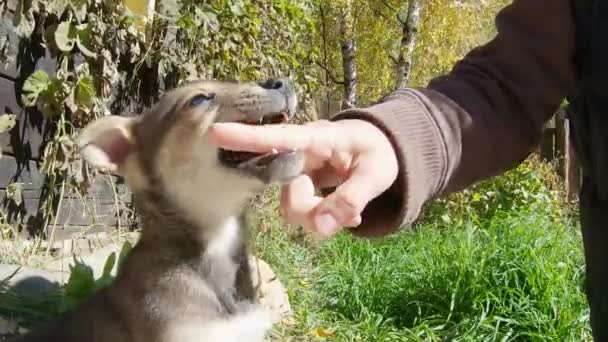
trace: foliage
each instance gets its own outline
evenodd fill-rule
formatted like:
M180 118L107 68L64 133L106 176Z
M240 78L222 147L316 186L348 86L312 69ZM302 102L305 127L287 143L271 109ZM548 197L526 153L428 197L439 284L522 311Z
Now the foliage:
M412 86L425 86L431 78L449 72L452 66L472 48L489 40L495 32L494 17L498 10L511 2L507 0L484 1L474 0L463 1L443 0L428 0L422 2L422 11L416 47L413 53ZM361 100L362 104L374 102L394 89L395 66L393 61L399 53L401 34L398 17L403 15L407 8L407 1L387 0L373 1L353 0L356 38L358 47L357 60ZM333 80L340 81L342 77L340 52L338 42L338 27L337 18L342 1L335 0L320 3L324 14L319 20L315 45L322 47L327 44L327 49L321 49L320 63L324 65ZM335 99L341 99L340 85L330 81L326 90Z
M82 0L78 1L54 0L21 0L16 11L15 30L22 41L34 48L45 48L57 63L56 71L50 74L40 69L28 75L23 85L21 102L27 107L38 109L50 123L49 138L45 143L41 169L47 178L42 203L46 226L58 215L63 195L70 192L86 193L90 171L82 166L75 143L79 129L96 118L113 113L119 114L129 111L138 112L152 105L164 90L195 78L212 78L249 80L288 75L294 79L301 93L312 94L316 85L313 69L309 68L316 51L308 45L315 26L309 12L311 0L290 1L286 0L269 1L259 0L170 1L160 2L153 20L147 22L130 12L121 1Z
M533 206L543 209L548 218L558 219L568 213L564 204L562 191L552 166L541 162L537 156L533 155L517 167L500 176L480 182L462 191L448 195L433 202L424 210L418 225L428 224L438 220L455 227L461 227L473 223L482 225L498 217L509 215L514 212L524 211Z
M481 1L477 0L459 1L445 0L430 0L425 2L419 32L419 42L413 57L413 71L412 86L425 86L432 78L449 72L454 64L473 48L490 40L495 33L494 17L499 10L512 2L508 0Z
M17 320L20 326L29 328L45 322L62 313L71 310L98 290L110 284L114 278L112 271L115 267L117 272L133 246L125 241L117 258L116 253L111 253L106 260L102 274L99 278L95 278L92 268L74 256L74 263L70 267L70 277L64 286L54 288L49 291L39 292L21 291L13 288L9 285L12 275L0 281L0 316L7 317Z
M132 248L129 242L124 243L117 259L116 255L113 251L106 260L102 274L100 278L95 279L93 271L91 267L80 261L74 255L74 265L70 265L70 276L64 287L63 292L62 300L59 308L59 312L65 312L73 309L79 305L82 301L88 298L98 290L111 284L114 279L111 271L116 267L118 271L126 256Z

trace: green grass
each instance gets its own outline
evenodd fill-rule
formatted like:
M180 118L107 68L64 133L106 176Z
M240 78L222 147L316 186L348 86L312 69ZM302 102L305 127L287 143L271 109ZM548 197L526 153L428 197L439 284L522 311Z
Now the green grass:
M270 190L253 201L253 213L255 252L269 263L287 287L295 314L293 324L276 326L275 339L281 341L312 341L322 339L334 341L590 341L588 307L582 289L584 270L581 239L575 217L567 213L558 193L545 181L550 174L543 165L527 163L504 176L471 188L428 207L414 231L405 231L383 239L374 240L358 239L346 233L321 243L306 237L286 225L278 215L276 189ZM0 283L0 316L18 316L31 324L56 314L66 298L53 296L36 299L19 297L7 292ZM88 277L74 277L77 298L94 286Z
M515 211L496 211L480 225L478 220L466 221L455 228L442 220L427 219L413 232L403 232L382 240L366 240L354 238L347 233L318 245L305 239L295 238L276 215L276 197L269 196L257 219L267 230L257 235L257 253L269 262L287 286L295 313L295 325L276 329L281 340L303 341L316 339L310 331L319 328L330 333L327 340L342 341L579 341L590 340L588 309L582 289L584 274L581 239L576 225L564 216L546 212L550 206L544 201L534 202Z

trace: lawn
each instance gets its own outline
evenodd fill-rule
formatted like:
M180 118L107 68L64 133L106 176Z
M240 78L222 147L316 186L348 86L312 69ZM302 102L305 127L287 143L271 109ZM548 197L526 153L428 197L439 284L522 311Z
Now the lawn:
M345 233L330 241L320 242L304 238L294 229L286 229L284 223L276 215L276 195L265 195L255 222L260 231L256 237L257 253L270 263L288 287L296 318L294 326L277 328L279 340L303 341L324 338L334 341L590 341L588 309L582 288L584 273L581 239L575 216L560 207L559 199L543 185L542 176L527 165L500 179L480 186L460 202L470 216L451 219L448 214L465 216L462 211L440 204L411 231L404 231L382 240L362 240ZM480 201L478 197L497 193L497 188L511 193L498 194L501 201ZM532 192L508 188L516 179ZM475 210L471 201L485 205ZM505 205L504 198L508 198L512 208Z
M581 239L575 214L561 202L560 194L547 185L547 168L537 163L524 163L521 167L503 176L441 201L428 208L412 230L405 230L384 239L373 240L359 239L345 233L324 242L313 240L294 227L288 227L277 214L277 191L273 188L253 201L252 222L254 251L271 265L288 289L295 316L291 324L276 326L273 340L287 341L590 341L588 309L582 289L584 274ZM0 314L14 314L38 322L54 314L63 301L57 297L32 300L15 297L3 291L0 302Z

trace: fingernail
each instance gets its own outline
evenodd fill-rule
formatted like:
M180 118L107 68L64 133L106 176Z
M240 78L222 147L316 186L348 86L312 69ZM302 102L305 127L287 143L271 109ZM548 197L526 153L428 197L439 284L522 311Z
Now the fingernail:
M214 123L209 126L209 129L215 129L225 127L229 127L230 125L226 123Z
M330 235L337 230L338 226L338 224L336 220L329 214L323 214L315 217L315 224L318 232L323 234L326 235Z

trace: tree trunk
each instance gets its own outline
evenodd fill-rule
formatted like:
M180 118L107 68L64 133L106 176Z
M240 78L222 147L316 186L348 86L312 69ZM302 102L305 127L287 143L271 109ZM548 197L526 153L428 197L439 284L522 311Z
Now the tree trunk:
M343 64L344 82L344 99L343 108L352 108L357 106L358 99L357 92L357 82L356 53L356 48L352 10L352 4L350 0L347 0L340 18L340 40Z
M401 89L407 87L411 72L412 55L416 44L417 32L420 17L421 7L421 0L409 0L408 3L406 16L405 20L397 17L401 27L402 35L399 50L399 55L396 61L396 88Z

